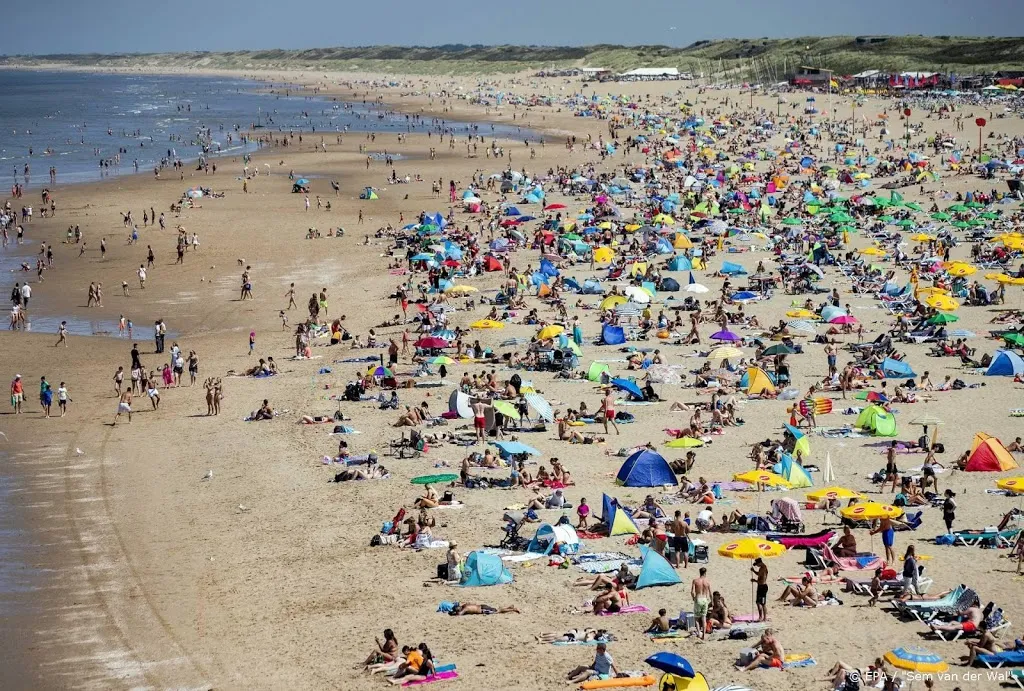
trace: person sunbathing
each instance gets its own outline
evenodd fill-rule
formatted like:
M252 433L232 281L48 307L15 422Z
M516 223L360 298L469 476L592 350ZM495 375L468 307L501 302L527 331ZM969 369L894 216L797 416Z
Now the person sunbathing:
M605 591L593 599L593 614L597 615L604 612L611 613L615 613L621 611L621 598L618 592L611 583L605 586Z
M412 649L406 657L406 662L401 664L395 675L388 679L389 683L396 685L403 685L407 683L426 680L430 676L435 674L435 670L431 650L422 642L416 649Z
M881 680L886 673L885 663L882 658L876 658L873 664L864 669L858 669L839 660L829 671L824 680L832 683L834 691L855 691L866 685L874 688L877 682Z
M379 638L375 638L377 649L371 653L363 663L365 672L373 665L385 663L391 663L395 661L398 650L398 643L392 629L384 629L384 640L383 644Z
M788 602L795 606L804 606L815 607L822 598L818 594L812 583L812 579L805 575L801 580L801 585L787 585L781 596L778 599L779 602Z
M608 585L618 588L628 587L636 582L636 578L629 570L627 565L623 563L616 572L614 576L609 576L605 574L598 574L592 581L589 576L578 577L573 584L575 586L589 586L589 589L595 591L605 589Z
M250 419L254 421L265 420L272 420L274 416L274 412L272 408L269 404L268 399L264 399L260 408L251 414Z
M453 616L480 615L485 615L511 613L521 613L521 611L514 606L507 606L498 608L485 604L459 603L449 614Z
M412 426L417 426L419 423L418 408L413 408L409 406L406 406L406 412L402 414L393 426L395 427Z
M977 659L978 655L994 655L1002 652L1002 648L996 643L996 639L994 633L988 629L987 621L983 621L980 625L978 629L981 635L977 641L968 640L964 641L968 649L968 655L961 657L964 661L964 666L971 667Z
M709 630L726 629L730 628L733 620L724 598L718 591L712 592L712 604L709 610L707 620L707 626Z
M585 628L583 629L571 629L568 631L560 634L553 632L547 632L535 635L536 642L545 643L554 643L558 642L573 643L578 642L582 643L600 640L605 640L610 636L605 629L597 629Z
M360 480L383 479L389 474L385 467L378 465L374 465L365 470L360 468L351 468L341 471L335 475L333 482L343 482Z
M929 624L932 631L950 631L952 632L961 631L966 634L970 634L975 632L985 619L985 614L979 605L980 603L976 600L974 605L970 607L961 615L957 621L953 621L945 624Z
M774 630L770 628L765 630L755 648L756 655L747 666L736 665L737 671L751 671L765 665L773 668L782 669L784 665L785 655L783 647L774 634Z
M414 507L419 508L434 508L440 505L440 501L436 491L429 484L424 485L424 495L417 498L414 502Z

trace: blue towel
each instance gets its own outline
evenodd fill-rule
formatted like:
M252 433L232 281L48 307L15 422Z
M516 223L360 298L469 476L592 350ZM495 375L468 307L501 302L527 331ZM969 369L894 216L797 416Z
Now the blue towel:
M437 612L438 612L447 614L454 610L459 604L455 602L443 601L438 605Z

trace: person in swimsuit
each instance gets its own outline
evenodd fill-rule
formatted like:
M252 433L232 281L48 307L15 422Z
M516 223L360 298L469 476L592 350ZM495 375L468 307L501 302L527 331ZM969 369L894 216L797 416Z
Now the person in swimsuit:
M885 558L887 563L892 564L896 562L895 552L893 548L895 536L895 530L889 517L884 517L880 519L878 526L870 531L870 535L881 534L884 547L885 547Z
M131 407L132 397L132 390L127 390L120 396L117 412L111 426L114 426L122 413L127 413L129 424L131 421L132 411Z
M705 636L707 615L711 600L712 591L708 580L706 577L707 567L701 567L699 571L699 577L692 582L691 589L691 594L694 604L694 618L702 640Z
M602 401L601 410L603 417L604 430L605 434L609 434L608 427L610 422L618 436L620 432L615 422L614 395L610 389Z
M476 441L484 444L486 432L486 412L491 406L481 401L477 401L472 405L474 416L474 426L476 434Z
M674 512L674 518L669 527L673 533L672 542L673 552L671 556L671 560L674 567L678 568L681 559L684 568L688 568L689 558L689 527L682 518L682 513L679 509Z

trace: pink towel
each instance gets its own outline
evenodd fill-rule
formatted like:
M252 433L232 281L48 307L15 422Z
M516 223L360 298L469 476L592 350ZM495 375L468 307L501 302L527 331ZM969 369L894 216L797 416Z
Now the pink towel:
M426 684L434 682L458 678L458 674L457 671L447 671L438 673L421 680L416 680L403 683L402 687Z
M641 605L632 605L622 608L616 612L601 612L598 616L607 616L623 614L640 613L644 613L652 611L648 607Z

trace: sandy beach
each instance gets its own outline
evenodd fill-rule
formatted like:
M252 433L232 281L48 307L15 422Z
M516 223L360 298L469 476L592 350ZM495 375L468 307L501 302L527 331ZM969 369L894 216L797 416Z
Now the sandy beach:
M533 635L593 625L615 633L610 650L620 670L646 670L643 659L660 649L680 653L706 675L712 687L733 683L761 690L832 688L821 679L837 659L861 667L899 646L923 645L952 664L967 651L963 643L921 637L928 627L904 622L848 593L839 607L800 608L770 602L769 616L787 652L810 655L818 665L786 670L734 671L737 654L756 640L701 642L689 637L652 642L643 632L658 609L689 610L697 564L680 571L682 584L630 592L629 601L653 612L604 618L567 612L593 595L572 583L583 572L549 566L546 559L511 564L512 584L475 589L426 584L445 552L368 546L383 524L422 493L412 477L457 470L469 449L446 442L414 460L385 457L398 415L371 402L334 401L364 366L337 360L384 354L403 326L379 326L401 312L391 294L408 277L389 272L391 239L374 237L378 228L415 223L419 212L455 212L455 224L476 232L479 219L447 201L450 179L461 195L473 179L510 168L541 176L558 167L613 173L646 160L641 150L602 158L583 143L609 137L608 120L577 116L557 100L581 88L578 80L494 77L494 90L552 97L554 105L487 107L441 93L471 94L478 79L408 77L395 87L367 84L375 76L280 74L262 77L319 87L318 96L374 100L410 114L480 123L478 149L421 134L311 133L254 155L243 192L243 160L219 158L216 174L166 171L51 189L59 204L56 217L32 220L22 250L32 263L41 242L52 244L55 264L38 284L33 273L13 273L5 287L30 277L33 308L79 320L133 319L134 338L71 336L66 349L51 332L0 332L3 377L23 376L26 414L4 410L2 447L15 503L34 542L25 565L38 573L32 605L2 628L5 657L27 673L1 684L4 688L365 689L389 686L360 669L384 628L393 628L401 645L427 642L438 661L459 666L454 688L558 689L570 669L593 661L593 647L537 644ZM669 402L708 403L710 396L692 388L656 384L662 404L621 408L636 416L603 444L571 445L548 431L516 435L543 454L531 460L547 466L557 456L576 481L565 493L574 506L583 496L598 515L603 492L632 507L671 491L614 485L620 450L650 442L671 461L684 457L683 449L663 449L667 429L684 427L691 413L669 411ZM1024 428L1009 412L1022 406L1024 385L962 368L959 359L928 357L928 344L898 344L908 362L938 385L948 374L978 388L929 393L918 403L894 403L901 441L921 434L909 421L927 414L941 419L942 463L950 467L980 431L1010 443ZM940 509L924 507L924 526L896 534L896 553L914 543L936 594L965 582L1015 625L999 635L1009 648L1024 618L1011 550L934 544L943 529ZM781 108L774 97L661 82L588 85L585 93L622 95L653 111L678 113L682 102L707 119L755 107L779 124L770 139L755 145L780 151L805 95L792 93ZM750 446L780 435L792 402L740 397L738 415L745 421L698 450L692 477L724 482L751 468ZM170 355L154 353L153 324L164 319L173 341L200 358L197 385L161 388L159 409L136 396L133 419L111 424L118 406L112 378L119 365L129 371L133 340L147 369L162 367ZM461 509L433 510L436 537L457 541L461 554L501 540L503 509L528 502L531 490L454 488ZM887 439L810 437L810 462L822 467L829 456L840 485L889 501L867 477L885 466ZM956 529L995 526L1021 499L985 493L1008 474L945 471L938 484L957 493ZM305 319L307 300L326 287L328 321L344 314L346 330L365 341L371 328L385 348L357 350L315 339L312 360L294 360L294 326ZM715 554L734 535L708 532L708 578L737 614L752 608L748 564ZM579 315L585 342L578 370L607 359L615 377L631 375L619 347L590 345L600 332L599 311L573 308L578 298L595 306L601 298L566 294L569 316ZM556 408L597 407L603 395L592 382L518 370ZM422 404L438 416L464 373L491 372L504 382L513 370L487 363L449 364L445 387L399 389L401 406ZM942 171L940 177L898 191L926 209L956 203L935 194L1007 188L1005 183ZM872 294L851 294L849 280L829 267L819 285L837 290L872 339L893 321ZM996 310L1024 307L1021 287L1008 287L1006 305L959 308L956 328L971 330L977 359L1000 346L988 336ZM891 100L831 95L835 117L871 126L868 147L876 148L876 114L889 112L896 137L903 130ZM376 452L390 479L331 483L342 467L321 462L336 453L342 438L356 455ZM532 295L502 330L473 330L466 338L503 353L502 340L535 336L538 326L520 323L531 307L553 322L555 311ZM791 357L792 385L802 393L828 373L823 346L804 340L804 354ZM780 493L729 491L714 513L763 511L779 495L803 500L804 489ZM66 381L72 399L66 418L42 418L36 394L43 375L54 385ZM632 345L659 348L667 364L696 370L708 345L677 345L652 337ZM765 326L775 325L809 295L776 295L743 307ZM517 606L522 613L462 618L437 613L441 600ZM544 142L500 141L502 159L486 156L491 122L540 132ZM803 550L792 550L769 562L770 601L782 593L777 578L802 574ZM1000 117L967 105L958 113L969 123L982 114L998 136L1024 137L1019 113ZM140 225L140 240L130 245L120 214L131 209L137 222L150 207L166 215L166 231ZM330 415L340 408L358 434L331 436L332 425L298 425L301 416ZM912 151L952 123L915 113ZM721 253L694 274L714 299L722 287ZM998 688L999 680L968 680L956 665L934 688ZM222 376L225 396L219 416L208 416L202 381ZM589 196L565 197L552 185L544 202L565 204L568 218L593 205ZM222 192L176 214L169 207L194 185ZM582 541L585 551L640 553L618 536ZM497 271L461 281L491 298L508 277ZM817 419L821 426L853 425L837 392L828 392L835 411ZM265 379L235 376L270 355L281 373ZM748 269L773 259L760 240L736 258ZM176 265L175 227L201 241ZM491 308L451 311L451 324L467 328ZM266 398L280 415L268 422L243 422ZM579 281L608 273L583 262L562 271ZM522 249L510 261L520 270L540 264L537 249ZM310 208L292 188L289 172L310 179ZM836 517L809 509L803 513L807 534ZM90 282L103 283L103 307L85 307ZM856 529L859 548L881 553L880 538ZM136 274L150 246L156 258L142 290ZM254 300L240 300L240 276L249 265ZM78 224L88 248L63 242L68 225ZM390 184L384 151L409 183ZM815 156L828 161L833 143L824 131ZM473 420L451 420L429 432L454 432ZM924 453L899 457L901 471L921 464ZM847 252L871 245L863 233L851 235ZM1002 211L1020 231L1020 202ZM951 258L969 261L970 243L960 243ZM977 131L971 123L959 141L975 147ZM396 372L410 374L416 367L402 354ZM473 471L491 478L508 477L507 469ZM733 154L752 147L724 136ZM358 199L367 185L377 189L377 200ZM563 511L540 510L543 520L555 522ZM696 515L697 505L664 506ZM298 308L286 310L292 283ZM442 199L431 192L436 180L443 180ZM481 192L496 207L500 194ZM761 330L734 326L745 337Z

